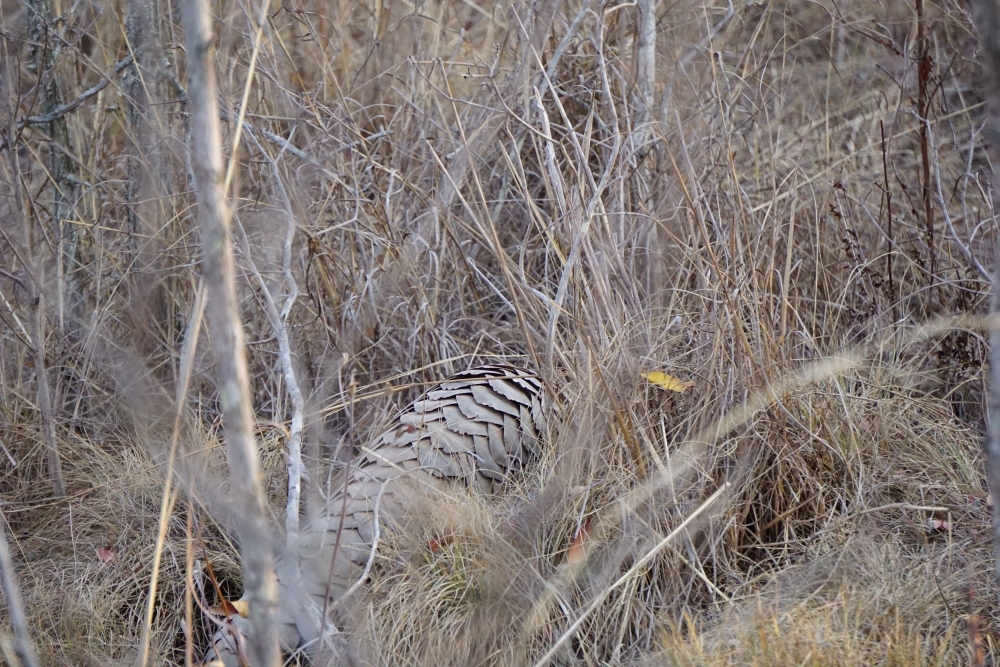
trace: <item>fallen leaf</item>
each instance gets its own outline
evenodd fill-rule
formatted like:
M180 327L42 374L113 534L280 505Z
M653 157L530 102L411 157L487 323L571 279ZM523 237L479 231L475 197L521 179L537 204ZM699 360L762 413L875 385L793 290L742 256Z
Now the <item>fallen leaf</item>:
M117 563L117 555L115 551L109 548L97 548L96 550L98 557L104 565L113 565Z
M243 599L238 600L222 600L222 604L218 607L214 606L210 607L210 611L216 614L228 617L238 616L249 617L249 602Z
M932 518L928 520L928 525L931 530L940 531L948 531L952 528L952 524L945 520L934 519Z
M647 373L641 373L641 376L650 382L666 390L682 393L688 388L694 385L694 381L682 381L665 373L658 371L654 371Z
M241 599L230 602L231 606L235 608L239 615L245 618L249 617L249 602L244 599Z
M432 554L435 553L450 544L457 531L454 527L448 527L439 535L435 538L428 539L427 544Z
M583 563L586 559L586 544L589 534L589 527L590 521L589 520L578 530L576 535L567 552L567 562L572 565Z

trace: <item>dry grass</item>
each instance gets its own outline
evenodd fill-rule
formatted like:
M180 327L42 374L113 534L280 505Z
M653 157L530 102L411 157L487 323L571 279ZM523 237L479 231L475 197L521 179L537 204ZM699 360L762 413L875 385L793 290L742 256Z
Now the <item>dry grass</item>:
M300 289L288 323L300 384L307 395L307 494L314 505L354 446L430 382L484 358L506 358L539 368L553 390L559 423L544 461L501 498L457 498L422 509L410 535L386 535L369 592L352 611L351 629L363 660L376 665L534 664L563 637L553 664L760 665L969 665L968 615L974 612L991 661L999 639L980 448L985 390L985 340L973 317L985 310L987 251L995 241L973 29L963 2L928 2L929 132L920 133L915 8L903 2L736 3L690 0L657 4L657 74L647 124L636 96L636 7L548 3L428 2L273 2L261 39L232 189L254 399L275 522L280 525L286 481L282 456L291 407L252 261L275 294L284 295L282 264L287 220L295 221L289 267ZM198 283L198 242L185 163L186 107L171 86L159 135L161 196L144 209L146 228L126 224L135 171L123 85L117 80L65 117L75 172L53 187L49 126L17 123L43 111L27 38L25 9L2 4L0 195L0 507L10 528L31 628L44 665L134 664L151 576L181 347ZM170 509L152 629L154 663L184 665L186 555L208 556L227 594L239 593L239 568L230 542L211 353L204 339L195 354L179 468L185 481ZM128 53L122 33L127 6L117 2L66 5L54 71L68 101L93 85ZM230 153L261 9L226 0L217 6L222 95ZM28 320L28 273L39 278L46 309L45 357L68 496L51 499ZM185 81L176 8L165 8L164 40L178 86ZM695 382L684 394L665 394L639 377L654 368ZM725 484L724 493L640 567L636 563ZM927 231L923 152L928 154L933 233ZM345 410L343 388L352 376L360 385L357 402ZM566 556L585 525L585 559Z

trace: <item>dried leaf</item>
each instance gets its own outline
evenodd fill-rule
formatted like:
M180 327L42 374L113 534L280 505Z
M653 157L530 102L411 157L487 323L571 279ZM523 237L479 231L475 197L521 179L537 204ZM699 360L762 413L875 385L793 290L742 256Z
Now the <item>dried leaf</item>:
M952 528L952 524L946 520L942 520L930 518L928 521L928 526L931 530L938 531L948 531Z
M654 371L647 373L641 373L641 376L650 382L666 390L682 393L688 388L694 385L694 381L682 381L665 373L658 371Z
M245 618L249 617L249 602L244 599L241 599L230 602L231 606L237 611L239 615Z
M116 552L109 548L97 548L96 550L98 557L104 565L114 565L118 561Z
M216 614L228 617L238 616L249 617L249 605L248 600L240 599L238 600L222 600L221 606L211 606L209 610Z
M431 553L435 553L447 547L452 541L457 531L454 526L447 526L437 537L427 540L427 544Z
M586 544L589 534L589 519L578 531L567 552L567 561L570 565L574 565L582 563L586 560Z

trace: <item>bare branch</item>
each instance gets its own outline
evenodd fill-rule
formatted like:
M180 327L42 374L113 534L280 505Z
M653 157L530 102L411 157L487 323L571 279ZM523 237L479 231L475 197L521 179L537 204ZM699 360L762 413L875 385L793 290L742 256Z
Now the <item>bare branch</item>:
M925 118L925 131L929 145L930 153L933 157L932 161L935 190L936 197L945 223L951 237L969 266L975 269L984 280L989 281L991 277L988 271L974 255L969 245L961 240L955 228L947 207L942 188L938 150L930 123Z
M296 228L296 224L289 197L277 166L277 159L269 156L248 126L248 135L269 162L277 190L280 194L287 221L286 236L283 248L282 269L288 292L279 314L274 299L254 264L247 247L247 257L256 279L264 295L268 318L277 337L284 378L293 407L288 443L288 493L286 507L286 545L290 550L298 547L299 516L301 489L301 479L303 471L301 437L303 428L304 401L292 363L287 324L290 313L300 291L291 269L292 245Z
M591 0L584 0L581 7L570 26L566 31L557 47L550 58L548 66L545 71L545 76L539 87L539 96L544 95L551 83L551 79L555 77L556 71L560 63L562 56L569 47L575 37L577 32L585 17L591 10ZM524 30L523 23L520 27Z
M253 630L249 648L252 665L274 667L280 664L276 629L273 621L277 605L277 589L265 512L265 506L249 396L249 380L235 285L235 267L232 244L230 207L224 193L222 179L223 168L214 60L211 9L207 0L189 0L184 8L183 19L187 46L191 119L192 162L197 184L198 214L202 237L203 271L209 298L208 318L217 365L219 397L222 408L230 470L230 491L234 501L242 510L236 517L247 599L250 605L250 620Z
M289 286L289 294L280 314L273 296L253 260L245 233L243 237L246 259L264 298L265 312L277 339L284 380L287 387L293 410L288 442L288 493L286 507L286 544L289 549L298 548L299 510L302 472L301 437L303 426L304 403L292 362L287 325L287 315L299 289L290 272L290 245L294 230L294 219L289 215L289 233L286 239L284 264L286 282Z
M72 101L62 105L46 114L24 118L18 124L18 131L26 125L40 125L50 123L74 111L84 104L87 100L101 91L111 82L112 78L133 62L133 56L129 55L116 63L111 74L106 75L96 84L82 93Z
M574 236L570 254L563 267L555 297L549 309L546 331L545 368L551 372L555 345L556 327L568 289L571 276L598 205L614 171L621 147L622 139L618 126L618 118L613 101L614 97L611 93L607 74L605 57L603 52L604 34L604 20L602 16L599 22L599 31L597 43L599 48L597 60L605 99L611 102L608 107L612 117L613 144L604 172L594 191L590 201L579 225L579 230Z

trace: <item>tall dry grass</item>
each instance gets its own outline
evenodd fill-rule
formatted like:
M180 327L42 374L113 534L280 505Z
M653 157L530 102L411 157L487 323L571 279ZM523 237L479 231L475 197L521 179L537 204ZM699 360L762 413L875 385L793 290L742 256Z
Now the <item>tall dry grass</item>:
M335 484L340 462L427 384L481 359L507 358L539 369L552 390L558 424L544 460L500 498L464 497L424 509L412 533L385 535L372 583L348 625L358 652L370 664L535 664L544 657L553 664L866 665L969 664L974 638L994 657L998 635L980 447L986 378L983 328L989 251L996 239L973 25L963 2L927 2L922 31L910 3L653 2L657 30L654 81L639 80L638 8L632 4L427 2L218 3L218 55L225 148L235 159L236 251L260 445L276 527L280 525L287 477L283 458L292 408L256 268L271 293L285 298L286 225L295 223L288 265L299 289L287 323L298 381L306 397L304 496L313 508ZM148 595L182 348L200 276L188 153L184 53L176 6L162 6L166 97L158 105L156 186L134 187L145 156L134 151L123 76L111 72L129 54L127 4L65 3L43 42L32 41L26 6L3 3L0 304L0 492L30 626L43 664L130 664L135 660ZM224 595L239 596L240 574L230 528L211 351L204 338L194 354L178 466L182 486L171 497L151 634L155 662L184 665L187 645L203 651L205 625L185 594L193 560L208 561ZM52 497L30 317L33 279L45 297L44 358L67 497ZM37 121L46 81L57 77L68 102L107 76L112 83L66 114L68 146ZM665 393L640 378L651 369L695 382L684 394ZM32 67L32 48L54 49L53 67ZM52 173L52 157L70 156L71 175ZM927 53L921 102L918 32ZM0 647L13 660L6 621Z

